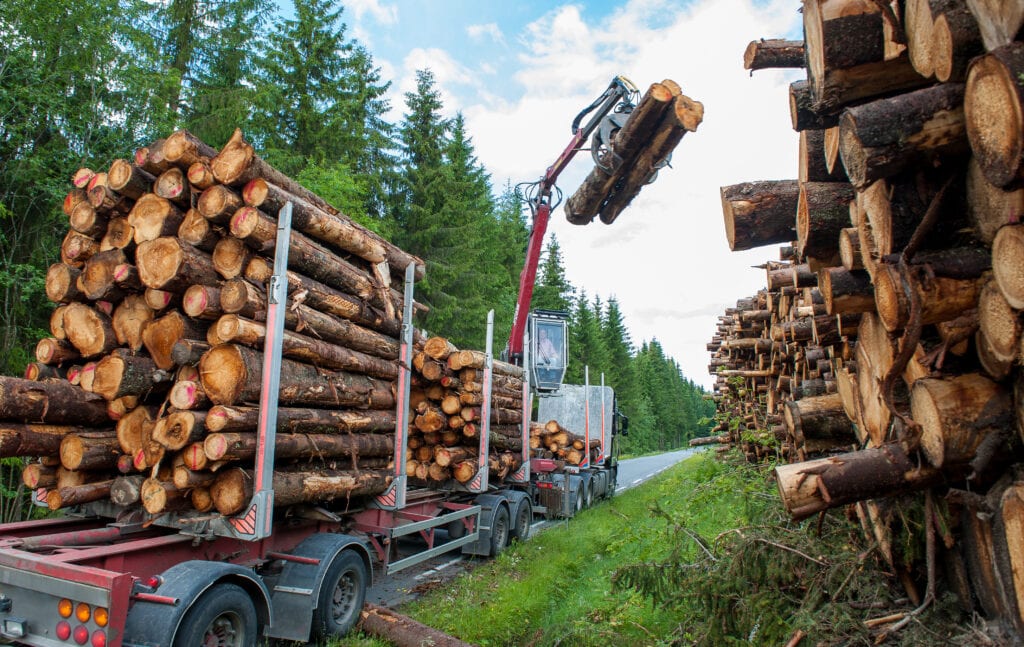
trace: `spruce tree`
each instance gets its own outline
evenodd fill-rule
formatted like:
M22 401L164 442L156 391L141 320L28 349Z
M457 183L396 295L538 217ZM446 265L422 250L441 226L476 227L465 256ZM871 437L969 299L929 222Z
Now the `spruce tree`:
M575 289L566 277L559 243L553 234L542 258L532 300L532 309L540 309L561 310L570 313L574 301Z
M635 410L637 403L636 372L635 372L632 343L616 298L610 296L601 317L601 331L605 346L608 352L611 380L610 386L614 386L620 407L629 415Z

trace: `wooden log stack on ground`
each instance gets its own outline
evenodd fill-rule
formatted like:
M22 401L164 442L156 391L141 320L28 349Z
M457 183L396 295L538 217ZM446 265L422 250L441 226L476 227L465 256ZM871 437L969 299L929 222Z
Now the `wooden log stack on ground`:
M262 161L238 131L219 152L182 130L97 174L84 169L76 174L64 205L71 226L59 262L47 272L47 295L56 303L49 337L41 340L26 379L0 378L0 455L28 457L23 481L54 509L97 500L142 508L151 514L188 510L238 512L251 495L267 306L266 286L274 256L277 211L289 200L294 206L289 261L290 301L286 316L274 484L279 505L306 503L352 505L387 488L394 458L395 403L402 296L396 289L410 264L421 277L424 263L354 222L322 199Z
M944 583L1007 635L1024 636L1024 580L1018 577L1024 558L1017 493L1024 463L1021 377L1024 240L1019 219L1024 207L1024 123L1024 97L1019 80L1024 71L1023 4L1015 2L905 0L894 4L837 0L803 1L807 79L791 86L791 123L800 136L798 179L744 184L721 188L727 240L733 250L783 243L779 260L766 261L766 289L725 312L708 347L718 406L719 438L739 447L750 460L779 459L776 477L784 507L797 520L846 505L860 519L869 540L914 598L936 571L934 562L900 553L900 546L930 542L925 527L942 527L946 561L966 576ZM899 520L911 510L928 517L912 528Z

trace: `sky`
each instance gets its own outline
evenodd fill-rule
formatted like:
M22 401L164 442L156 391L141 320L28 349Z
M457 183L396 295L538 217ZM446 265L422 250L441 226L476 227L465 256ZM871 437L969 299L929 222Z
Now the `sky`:
M723 310L765 286L764 271L752 267L779 256L777 246L731 253L725 236L719 187L749 181L797 178L798 134L791 129L788 108L788 84L804 75L798 70L764 70L751 75L741 64L746 44L760 38L801 39L800 0L631 0L564 3L536 0L346 0L343 18L351 36L367 47L385 79L391 79L392 120L398 123L405 109L404 93L414 89L416 69L432 69L448 116L462 112L479 160L499 193L506 184L537 180L568 143L573 116L603 92L615 75L625 75L642 90L666 78L677 81L686 95L704 104L705 116L697 131L686 135L675 151L672 162L610 226L597 221L583 227L569 224L560 208L553 215L545 243L557 235L568 280L591 297L617 298L635 345L656 338L689 379L710 388L707 345ZM594 165L588 153L580 153L558 181L568 198Z

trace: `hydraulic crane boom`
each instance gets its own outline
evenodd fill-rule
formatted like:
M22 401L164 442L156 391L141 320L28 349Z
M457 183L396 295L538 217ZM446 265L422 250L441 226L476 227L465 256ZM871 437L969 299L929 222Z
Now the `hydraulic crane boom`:
M532 195L527 198L533 217L524 266L521 273L519 289L507 351L508 361L520 365L523 355L523 340L542 247L552 208L552 195L556 190L556 181L561 173L580 150L591 135L596 132L614 111L627 114L633 107L629 97L637 92L635 87L626 77L618 76L610 84L603 94L575 118L572 126L573 136L568 145L532 189ZM580 123L590 112L594 113L586 124L581 127Z

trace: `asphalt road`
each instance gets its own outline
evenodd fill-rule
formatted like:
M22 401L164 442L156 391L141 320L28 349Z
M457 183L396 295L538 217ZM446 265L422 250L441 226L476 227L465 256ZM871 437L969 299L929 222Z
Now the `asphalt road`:
M442 585L484 558L463 556L456 550L390 576L381 575L375 569L373 586L367 591L367 601L384 606L393 607L415 599L419 594ZM641 484L663 471L699 451L694 448L620 461L616 493L621 492ZM555 521L536 521L531 532L536 533L545 528L565 522Z

